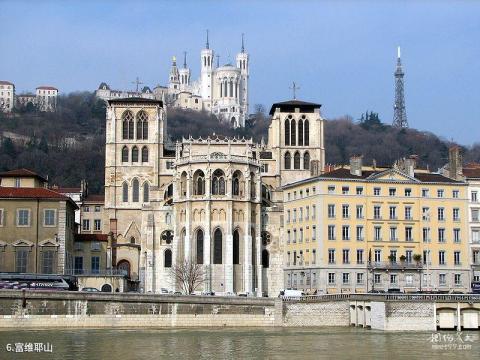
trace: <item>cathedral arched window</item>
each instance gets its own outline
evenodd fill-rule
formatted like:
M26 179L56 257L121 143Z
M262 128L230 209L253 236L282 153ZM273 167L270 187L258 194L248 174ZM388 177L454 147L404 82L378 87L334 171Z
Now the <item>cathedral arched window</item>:
M305 146L309 146L309 121L306 119L304 122L304 144Z
M134 133L134 117L131 111L127 110L122 115L122 138L125 139L133 139Z
M240 264L240 238L238 229L234 231L233 236L233 264Z
M286 169L290 169L291 167L291 157L290 152L286 152L284 156L284 168Z
M294 169L300 169L300 154L297 150L297 152L295 152L294 157Z
M250 193L251 199L257 198L256 197L256 186L255 177L254 173L250 173Z
M298 146L303 146L303 133L304 135L303 128L303 120L300 119L298 123Z
M288 119L286 119L284 125L285 141L285 145L288 146L290 145L290 120Z
M230 97L233 97L233 82L231 79L229 83L230 93Z
M122 149L122 162L128 162L129 156L129 152L127 146L124 146Z
M310 156L308 151L307 150L304 154L303 161L303 169L308 170L310 167Z
M132 149L132 162L138 162L139 153L138 150L137 146L134 146Z
M269 268L269 254L268 250L264 249L262 252L262 267L265 268Z
M181 174L180 181L180 197L182 198L186 197L187 193L187 176L186 172L184 172Z
M196 263L199 264L203 264L203 260L204 242L204 235L203 230L199 229L196 234Z
M149 158L149 153L148 148L147 146L143 146L142 149L142 153L141 158L142 156L142 162L148 162Z
M137 139L141 139L146 140L148 139L148 116L144 111L140 111L137 115ZM140 132L139 129L139 123L140 125Z
M221 230L217 228L214 233L214 238L213 259L213 263L216 264L222 264L223 256L222 245L222 234Z
M172 253L171 249L166 249L164 253L164 267L167 268L171 268L172 266Z
M122 185L122 201L124 202L128 202L128 185L125 181Z
M291 121L291 146L296 146L296 122L293 118Z
M149 185L146 181L143 186L143 202L149 202Z
M139 202L139 183L138 179L135 178L132 182L132 201L135 202Z
M198 170L194 173L194 195L204 195L205 193L205 176L203 172L204 171Z
M225 179L223 171L219 169L218 169L213 173L212 180L212 195L225 195Z
M240 187L241 173L239 173L238 171L234 173L232 181L232 195L235 196L239 196L240 194Z

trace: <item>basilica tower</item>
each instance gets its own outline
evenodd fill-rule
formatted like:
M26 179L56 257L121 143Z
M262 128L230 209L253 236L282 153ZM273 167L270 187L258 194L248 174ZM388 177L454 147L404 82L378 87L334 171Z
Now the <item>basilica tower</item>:
M244 40L244 36L242 33L242 41L241 52L237 54L236 59L236 65L240 70L239 96L239 100L241 111L240 110L242 120L240 125L245 127L245 121L248 117L248 90L249 68L249 54L245 51Z
M201 52L201 71L200 84L201 82L200 94L207 110L211 110L213 74L212 76L213 68L213 64L214 52L210 48L209 44L208 29L207 31L206 46Z

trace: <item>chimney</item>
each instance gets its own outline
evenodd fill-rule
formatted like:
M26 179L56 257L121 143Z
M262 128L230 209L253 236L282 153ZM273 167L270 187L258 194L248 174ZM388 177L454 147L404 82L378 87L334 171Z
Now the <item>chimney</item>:
M405 159L405 167L404 171L411 177L414 177L415 174L414 171L415 170L418 157L417 155L411 155L409 158Z
M376 170L377 166L376 161L374 158L372 161L372 166L373 170Z
M351 157L350 158L350 173L353 175L358 176L362 176L362 156L353 156Z
M453 146L449 148L449 176L451 179L458 180L462 177L462 159L460 153L460 148L457 146Z

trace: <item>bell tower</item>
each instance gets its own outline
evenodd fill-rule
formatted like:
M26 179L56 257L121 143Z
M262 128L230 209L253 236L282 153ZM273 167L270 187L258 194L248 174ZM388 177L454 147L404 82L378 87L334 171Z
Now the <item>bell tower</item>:
M203 101L208 104L207 107L210 106L212 98L213 80L213 66L214 52L210 49L209 40L209 33L207 29L206 36L206 44L205 48L201 52L201 76L200 80L201 84L201 96L204 100Z
M276 160L276 175L280 176L282 185L314 176L320 175L323 171L325 164L324 131L324 120L321 116L320 111L321 104L312 103L298 100L292 100L273 104L269 113L272 119L269 129L268 142L268 148L271 149Z

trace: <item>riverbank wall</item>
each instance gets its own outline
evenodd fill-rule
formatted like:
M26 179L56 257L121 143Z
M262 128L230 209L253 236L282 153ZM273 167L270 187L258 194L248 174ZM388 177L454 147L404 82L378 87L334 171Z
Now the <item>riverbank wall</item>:
M342 294L279 299L269 298L257 298L202 296L178 296L147 294L31 291L1 290L0 295L0 329L94 328L150 328L231 327L302 327L355 326L390 331L434 331L438 329L479 329L480 317L480 296L466 295L398 295Z

